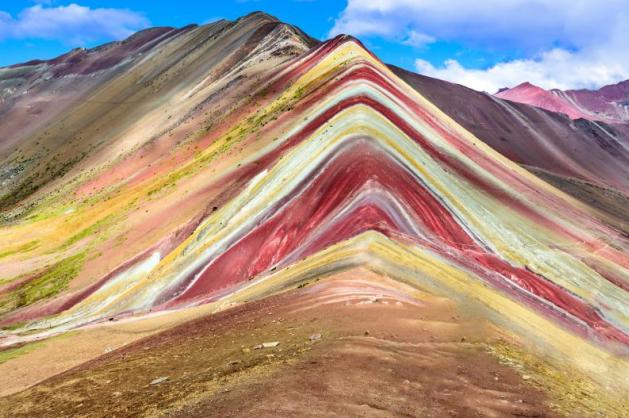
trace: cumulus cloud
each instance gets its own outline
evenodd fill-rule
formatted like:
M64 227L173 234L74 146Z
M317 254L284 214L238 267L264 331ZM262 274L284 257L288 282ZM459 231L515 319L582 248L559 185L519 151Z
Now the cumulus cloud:
M50 7L40 4L22 10L16 17L0 10L0 39L39 39L60 40L73 45L82 45L91 41L107 39L123 39L138 30L148 26L150 22L142 14L124 9L102 8L93 8L72 4L66 6Z
M464 48L476 48L504 55L516 52L524 58L498 63L486 69L467 68L453 57L436 66L423 59L416 59L416 69L424 74L464 84L476 89L493 92L501 87L515 85L527 80L546 88L592 88L629 78L629 50L626 46L629 38L629 8L626 0L610 0L603 2L595 0L485 0L481 2L461 0L349 0L346 8L337 19L330 34L347 33L357 36L377 36L411 45L424 46L438 40L460 44Z
M547 88L571 89L576 88L593 88L627 79L629 75L629 66L627 60L618 59L614 56L596 56L588 51L574 53L561 49L553 49L533 58L502 62L485 69L472 69L463 67L459 62L453 59L445 61L444 65L437 68L427 61L420 59L415 61L417 71L422 74L462 84L478 90L494 93L501 87L512 87L525 81Z

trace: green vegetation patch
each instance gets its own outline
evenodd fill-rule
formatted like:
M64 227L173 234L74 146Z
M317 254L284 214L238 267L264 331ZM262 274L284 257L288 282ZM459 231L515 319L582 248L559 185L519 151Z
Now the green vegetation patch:
M24 345L19 347L6 349L7 350L0 351L0 364L18 357L22 355L26 354L44 345L44 343L40 341L41 342L35 342Z
M18 253L27 252L34 249L38 246L38 242L36 239L35 241L31 241L24 244L20 246L10 248L2 252L0 252L0 259L13 255Z
M42 299L48 298L57 294L68 286L69 282L78 275L82 267L86 257L86 253L79 253L79 254L69 257L56 264L49 270L39 277L29 282L22 288L19 291L20 306L29 305Z
M502 341L487 346L488 352L495 356L501 364L507 365L521 373L530 384L544 390L550 396L549 403L551 408L565 416L586 416L625 417L629 416L629 406L626 402L624 394L603 387L592 379L583 375L573 368L569 370L557 367L548 361L518 347Z
M0 296L0 315L4 314L18 308L29 305L39 301L56 295L63 290L67 288L70 281L76 277L81 270L86 259L86 251L64 259L34 278L25 282L13 292Z
M90 236L95 235L103 229L107 227L113 223L114 219L114 215L110 214L72 236L64 243L62 248L66 248L79 241Z

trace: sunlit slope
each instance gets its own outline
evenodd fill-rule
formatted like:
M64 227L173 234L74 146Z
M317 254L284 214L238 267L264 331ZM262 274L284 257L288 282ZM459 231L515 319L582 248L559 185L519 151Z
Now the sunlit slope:
M139 315L150 311L177 309L210 302L228 303L258 298L317 277L359 265L417 287L478 305L500 326L547 344L551 350L567 352L582 369L613 378L625 373L628 337L627 296L629 265L626 238L593 217L580 204L492 150L408 86L352 38L338 37L271 71L234 117L225 119L219 128L208 127L189 148L181 146L149 169L134 165L134 156L77 185L68 186L74 195L85 197L77 204L59 199L33 220L2 228L2 242L12 242L6 257L16 266L4 289L19 281L35 283L43 276L26 277L38 258L57 256L60 270L78 269L84 276L70 281L66 297L38 302L7 314L6 323L22 322L6 341L35 338L126 314ZM119 249L129 257L108 270L90 260ZM120 171L126 174L123 183L111 182ZM128 244L137 250L130 255Z
M164 190L172 191L177 179L169 176L182 163L193 159L244 114L257 106L257 99L249 95L289 59L306 51L310 42L300 31L265 14L254 14L236 21L191 28L167 39L139 58L132 57L112 69L114 76L105 82L93 74L65 76L80 84L88 77L94 85L87 100L73 100L71 104L54 95L66 92L55 87L64 80L40 82L47 95L65 105L61 116L41 133L21 139L17 153L32 153L23 167L19 158L2 161L1 172L10 174L11 180L3 180L2 192L25 192L28 196L2 212L4 222L0 231L0 317L12 323L8 315L19 310L21 318L32 318L70 306L81 293L104 282L110 273L131 264L132 260L208 211L208 192L184 201L180 192L172 196L171 204L178 204L178 211L165 217L161 211L168 211L167 197L157 195ZM33 194L19 184L33 176L41 180ZM68 169L60 174L45 162L51 158ZM42 176L32 165L45 166L46 175ZM84 156L79 162L72 156L75 152ZM147 210L154 203L158 210ZM87 55L97 55L102 48Z

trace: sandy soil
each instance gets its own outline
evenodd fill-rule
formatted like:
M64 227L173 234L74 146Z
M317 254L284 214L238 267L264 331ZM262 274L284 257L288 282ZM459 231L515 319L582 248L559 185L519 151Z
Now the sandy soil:
M486 347L501 338L491 325L459 309L449 300L415 291L363 271L352 271L324 281L189 322L104 355L16 394L0 399L0 416L212 416L417 416L555 416L546 394L529 381L530 377L498 360ZM255 349L264 342L278 342L278 346Z

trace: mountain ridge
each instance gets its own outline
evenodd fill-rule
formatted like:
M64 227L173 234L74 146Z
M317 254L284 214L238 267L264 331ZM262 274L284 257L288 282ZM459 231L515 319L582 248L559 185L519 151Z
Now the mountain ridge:
M546 90L527 82L522 83L515 87L508 89L502 89L494 95L497 97L538 107L568 115L572 119L584 119L614 123L629 123L629 79L610 85L604 86L595 90L584 89L566 90L554 89Z
M315 344L345 344L341 360L369 353L381 357L407 347L453 348L456 367L467 364L476 381L499 381L465 361L464 350L501 350L502 359L513 363L521 349L546 369L523 362L506 383L509 399L502 403L493 395L466 406L465 413L515 413L524 410L510 390L533 375L545 394L556 401L550 386L571 397L560 408L621 413L629 343L624 300L629 274L629 239L598 211L556 188L495 149L457 119L478 123L459 109L487 111L486 101L505 110L503 101L387 67L357 39L343 35L313 45L298 32L257 13L231 26L196 27L165 43L94 88L92 96L55 121L60 144L78 134L97 145L64 174L46 180L32 195L15 201L33 203L23 215L0 227L0 270L8 272L0 296L1 346L30 348L0 367L6 398L0 401L0 409L15 403L23 416L43 408L63 414L89 401L79 392L75 402L57 403L77 390L75 384L98 374L103 361L129 371L127 379L110 368L111 379L90 379L90 393L100 393L115 378L119 401L113 408L149 412L159 403L163 408L196 407L204 396L215 396L214 380L230 381L231 367L250 385L269 378L280 364L297 371ZM205 368L159 371L154 366L174 357L160 351L166 346L196 347L185 356L196 359L198 334L181 332L217 315L233 319L211 333L225 337L227 354L208 361ZM272 327L252 349L238 319L243 312ZM513 121L520 111L564 127L565 118L522 105L506 108L504 121ZM360 374L348 374L344 393L362 392L355 405L364 404L369 394ZM258 306L281 301L282 316L271 319ZM586 401L569 406L581 380L588 383ZM389 367L402 370L416 354L393 356ZM386 326L360 320L339 327L344 318L386 317ZM529 395L535 411L548 411L545 397ZM444 413L444 401L421 400L432 411ZM535 123L510 126L513 147L523 141L516 130ZM606 405L586 402L605 391L611 399ZM23 141L30 144L52 146L48 135ZM443 95L455 94L466 106L447 105ZM624 183L602 172L599 181L621 187ZM484 387L465 383L454 392L460 395ZM448 315L424 322L423 314L432 310ZM148 396L138 396L137 385L156 389ZM322 322L296 316L303 312L322 317ZM40 373L25 368L27 364L43 364ZM46 363L28 363L45 352ZM571 380L554 370L571 370ZM462 336L458 328L475 320ZM601 147L600 159L613 154ZM342 412L357 411L345 402ZM592 176L584 169L570 174ZM26 161L23 171L33 174ZM281 323L290 316L291 327Z

